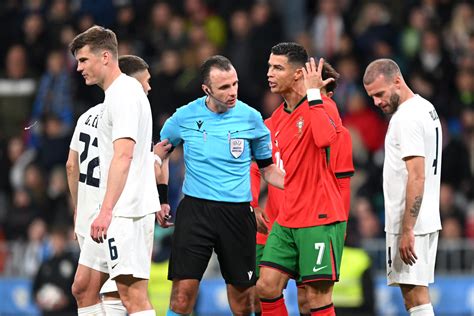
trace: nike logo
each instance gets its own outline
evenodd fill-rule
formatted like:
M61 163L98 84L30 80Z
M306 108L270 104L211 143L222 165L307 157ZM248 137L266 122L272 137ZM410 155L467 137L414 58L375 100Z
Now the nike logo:
M113 269L119 264L117 263L111 267Z
M388 278L391 274L392 272L393 271L389 271L387 275Z
M313 272L315 272L315 273L327 267L327 265L325 265L325 266L317 268L315 267L313 267Z
M253 271L249 271L247 272L248 274L249 280L251 280L253 273Z
M276 131L278 132L275 132L275 137L277 137L279 135L280 131Z

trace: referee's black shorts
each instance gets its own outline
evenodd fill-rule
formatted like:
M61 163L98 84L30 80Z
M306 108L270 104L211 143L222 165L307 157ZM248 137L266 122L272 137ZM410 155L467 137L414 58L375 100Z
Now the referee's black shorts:
M168 279L194 279L201 280L213 251L217 254L222 275L227 284L238 286L250 286L255 285L256 223L255 215L248 202L242 203L232 203L211 201L185 196L180 203L177 210L175 220L175 228L172 241L172 248L169 266Z

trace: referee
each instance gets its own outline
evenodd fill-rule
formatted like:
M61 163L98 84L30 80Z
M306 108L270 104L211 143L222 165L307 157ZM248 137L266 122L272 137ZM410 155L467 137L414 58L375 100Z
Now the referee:
M166 122L161 132L161 140L167 139L174 147L183 142L185 167L186 172L183 187L184 197L177 208L168 277L173 282L168 315L186 315L192 313L196 300L200 281L214 249L218 257L222 275L226 282L230 308L235 315L249 315L252 311L251 290L255 283L256 218L249 204L251 199L249 169L253 157L256 161L264 179L273 185L283 189L284 173L272 163L270 135L259 112L237 99L238 81L236 70L228 59L218 55L209 58L201 65L202 88L206 95L178 109ZM157 215L160 226L168 227L169 208L162 208Z

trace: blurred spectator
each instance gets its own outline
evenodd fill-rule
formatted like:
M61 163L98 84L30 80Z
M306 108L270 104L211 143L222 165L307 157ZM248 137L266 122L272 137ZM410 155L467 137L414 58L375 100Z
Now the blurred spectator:
M40 73L44 71L47 52L49 50L50 40L45 29L44 20L43 16L38 13L32 13L25 17L23 24L23 33L22 42L26 49L30 66L36 73Z
M253 83L259 90L258 93L260 94L268 88L267 74L268 66L268 58L272 46L279 42L282 37L282 27L280 19L275 14L269 4L265 1L256 1L250 10L250 14L252 27L250 32L251 36L251 46L253 49L251 56L251 64ZM259 110L258 105L251 105L255 107ZM240 69L236 69L238 73Z
M449 56L444 48L438 31L433 29L428 29L423 32L421 40L421 49L415 57L410 67L411 71L411 74L418 73L433 86L434 90L433 97L429 99L431 100L435 106L439 115L446 116L448 111L445 106L448 104L448 96L449 92L454 90L454 66Z
M450 22L445 30L444 35L447 47L455 59L457 55L463 52L468 49L469 35L474 32L474 6L472 2L458 2L452 11Z
M47 63L47 70L42 76L40 80L36 98L34 102L30 124L41 120L46 116L52 115L57 117L62 123L65 129L68 130L72 128L73 118L73 105L71 89L71 79L70 74L65 66L65 61L63 53L59 50L53 50L48 54ZM40 128L34 128L29 130L31 131L31 136L29 145L38 148L41 144Z
M20 137L14 137L9 140L8 146L8 158L10 167L9 170L9 178L10 184L12 188L17 190L24 187L25 177L25 170L28 165L35 159L36 154L34 149L27 149L23 141Z
M374 59L373 50L375 43L382 41L387 43L392 47L394 47L397 40L395 29L391 22L391 15L384 4L380 2L367 2L362 8L355 22L354 27L357 48L361 53L364 58L365 64Z
M26 248L22 262L18 262L23 270L22 274L30 278L34 277L38 270L41 263L48 259L51 255L52 250L48 240L46 223L42 220L36 217L31 223L28 228L28 236L26 244Z
M178 51L169 49L162 52L161 62L158 67L159 71L151 75L151 86L158 88L150 90L150 101L154 123L154 136L155 138L159 137L160 123L159 115L163 115L168 117L172 115L178 106L180 106L186 102L183 96L183 92L179 84L180 77L183 72L181 57Z
M320 0L318 3L318 9L317 14L313 19L311 28L312 42L317 57L323 57L332 60L331 58L339 51L341 38L345 32L345 28L343 19L339 5L339 1L327 0Z
M51 42L52 47L60 47L61 43L61 35L64 26L70 23L72 16L70 1L68 0L52 0L48 11L46 15L46 26Z
M260 97L259 93L260 91L253 82L252 73L252 65L251 63L254 50L252 46L250 30L252 26L248 12L243 10L237 10L230 16L230 36L223 54L231 60L237 72L239 80L239 99L251 105L258 104Z
M401 51L406 58L410 59L414 57L416 53L420 50L421 36L424 29L426 29L428 22L427 18L423 11L418 7L413 7L409 13L408 24L404 28L401 35L400 44Z
M466 216L460 208L456 205L455 200L455 193L454 188L450 184L442 183L440 189L440 215L443 222L443 229L444 231L444 218L450 218L454 219L459 223L460 231L460 237L464 235L465 217ZM441 236L444 236L442 231Z
M152 61L151 63L152 67L160 61L162 51L169 45L169 30L168 30L172 16L171 8L168 3L160 1L153 5L150 14L150 20L148 26L145 31L145 55Z
M202 26L206 36L206 38L217 47L221 48L226 44L227 36L226 25L221 17L213 13L207 3L203 0L184 0L184 6L185 12L189 20L190 27L197 26Z
M343 118L343 122L346 127L352 128L359 133L363 141L365 147L369 152L373 153L383 146L385 135L387 128L387 122L373 110L369 106L367 100L360 90L358 90L349 95L346 104L346 113Z
M88 16L97 24L108 28L112 26L115 20L115 7L112 0L80 0L80 7L79 11L82 16ZM84 28L80 28L79 32L82 32L88 28L93 25L89 25L91 26Z
M32 223L34 219L40 217L40 210L33 204L31 194L27 190L23 189L16 189L13 194L13 198L12 205L8 210L5 222L5 233L7 240L15 240L20 239L25 240L27 236L27 230L28 226Z
M69 194L66 173L62 166L57 166L51 170L48 183L47 194L49 201L50 208L45 215L50 226L68 227L72 227L74 223L73 212L69 202Z
M347 56L343 56L337 61L336 68L339 71L340 77L337 82L337 89L333 97L338 107L339 112L342 117L344 117L347 111L347 103L350 97L354 94L360 93L360 68L356 60L353 56L349 55Z
M41 264L39 270L34 279L32 288L35 299L44 316L70 316L77 315L77 306L74 298L70 290L72 285L77 264L77 259L75 255L67 251L67 231L63 228L53 228L50 233L50 239L52 250L52 257Z
M351 207L353 215L356 219L358 226L357 228L361 238L363 239L367 239L380 237L383 231L383 228L380 224L379 219L375 213L373 208L369 200L362 197L357 197L353 203L354 207ZM351 219L348 220L351 221Z
M48 172L54 167L58 165L63 166L65 161L67 160L70 138L69 129L57 115L49 114L44 116L43 121L42 119L43 132L41 144L38 150L38 161L43 168Z
M24 124L26 123L31 111L31 106L36 87L36 82L28 66L26 51L23 45L13 45L8 50L5 62L5 72L0 74L0 133L8 137L19 134L23 129Z

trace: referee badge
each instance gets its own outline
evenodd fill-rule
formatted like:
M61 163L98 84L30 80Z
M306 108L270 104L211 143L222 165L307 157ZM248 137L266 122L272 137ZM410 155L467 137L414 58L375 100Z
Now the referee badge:
M240 157L244 150L244 146L245 142L244 139L230 139L230 149L231 153L234 158L238 158Z

